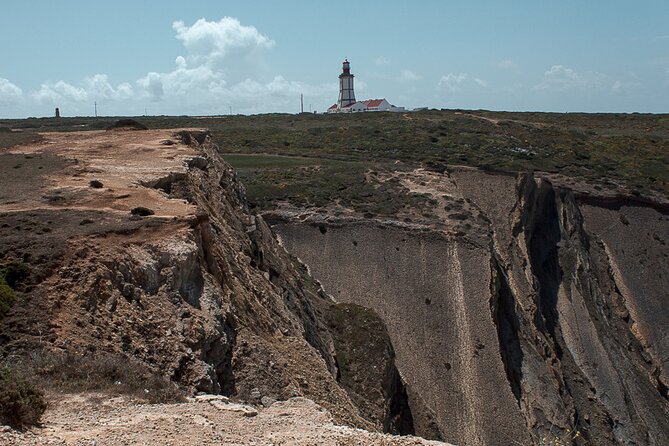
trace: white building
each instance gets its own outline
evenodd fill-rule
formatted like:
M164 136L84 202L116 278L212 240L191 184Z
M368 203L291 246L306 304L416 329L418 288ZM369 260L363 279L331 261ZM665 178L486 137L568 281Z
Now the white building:
M363 101L356 101L354 91L354 76L350 71L350 64L346 58L343 63L342 72L339 76L339 95L337 103L328 108L327 113L345 113L371 111L382 111L401 112L405 111L405 107L397 107L391 104L385 99L374 99Z

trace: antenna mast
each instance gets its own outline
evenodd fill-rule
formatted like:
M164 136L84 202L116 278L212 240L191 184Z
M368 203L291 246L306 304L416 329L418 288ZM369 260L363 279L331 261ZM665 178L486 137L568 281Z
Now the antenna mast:
M303 95L304 94L300 94L300 107L301 113L304 113Z

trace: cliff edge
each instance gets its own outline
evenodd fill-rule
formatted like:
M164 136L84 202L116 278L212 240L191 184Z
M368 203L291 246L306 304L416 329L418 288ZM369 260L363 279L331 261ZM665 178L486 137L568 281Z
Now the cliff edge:
M390 433L413 433L412 417L402 399L403 383L395 368L393 351L384 328L370 333L378 347L377 363L368 365L353 356L345 365L363 375L369 369L368 386L343 385L337 349L355 350L355 340L342 338L349 318L360 318L360 313L337 305L310 276L306 268L280 246L263 218L250 213L234 171L216 155L206 131L199 129L171 130L119 130L44 134L39 144L14 147L0 152L0 259L22 263L30 274L17 288L17 298L1 325L3 363L9 364L37 352L67 355L72 358L94 358L103 354L138 364L148 372L170 379L188 393L220 394L248 404L272 406L272 402L307 397L326 409L337 423ZM360 342L366 342L365 325L380 321L371 311L363 313Z

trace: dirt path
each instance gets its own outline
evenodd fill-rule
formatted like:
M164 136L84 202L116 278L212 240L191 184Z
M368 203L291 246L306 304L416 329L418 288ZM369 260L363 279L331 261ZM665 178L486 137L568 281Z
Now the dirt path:
M43 426L24 433L9 431L0 432L0 445L76 445L80 446L123 445L254 445L259 446L282 445L287 446L348 445L373 446L446 445L445 443L424 440L416 437L398 437L369 432L333 424L330 414L311 400L299 398L274 403L266 408L256 408L232 403L220 396L201 396L184 404L139 404L122 397L111 398L98 394L82 394L63 397L53 403L43 418Z

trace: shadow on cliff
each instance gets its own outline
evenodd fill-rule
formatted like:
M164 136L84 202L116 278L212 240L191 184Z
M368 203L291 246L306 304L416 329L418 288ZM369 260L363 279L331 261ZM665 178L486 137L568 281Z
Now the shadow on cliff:
M539 312L537 312L535 322L538 328L552 336L559 359L561 355L561 351L555 338L555 330L558 325L558 313L556 307L558 299L558 292L562 278L562 272L559 261L558 245L561 240L560 220L557 212L555 192L552 186L542 183L536 191L536 196L533 225L529 228L528 245L530 261L533 272L538 282L538 290L539 294L538 305Z

